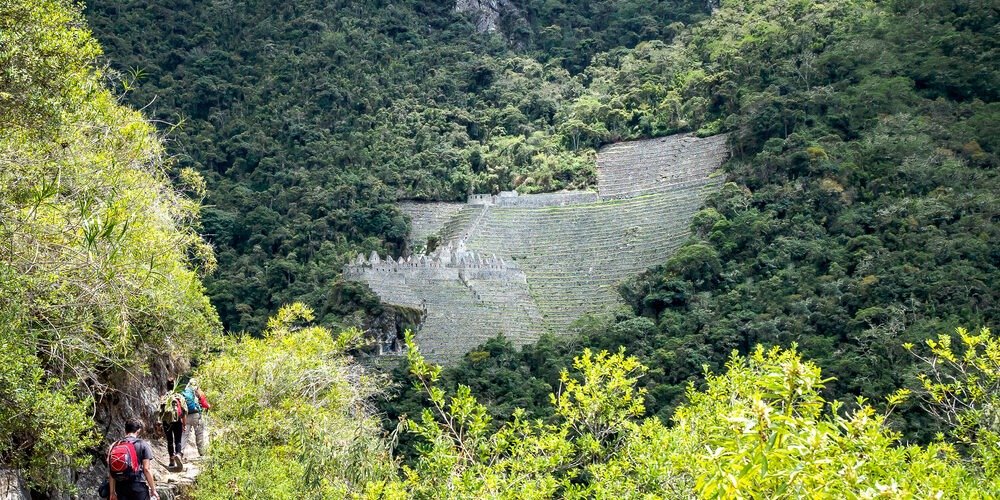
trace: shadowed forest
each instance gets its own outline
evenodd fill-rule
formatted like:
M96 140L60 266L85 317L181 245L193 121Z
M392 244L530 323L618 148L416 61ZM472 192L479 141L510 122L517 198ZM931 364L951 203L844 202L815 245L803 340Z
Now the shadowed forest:
M1000 342L989 330L1000 317L1000 155L1000 6L993 1L947 0L497 1L496 6L497 31L477 32L475 12L459 12L450 2L91 0L83 6L64 0L0 0L0 124L0 414L0 467L18 470L36 493L72 488L62 472L94 462L117 415L143 407L128 397L168 356L196 373L218 412L212 464L198 481L198 498L676 497L927 496L985 498L1000 492ZM456 201L474 192L544 192L595 186L595 151L608 143L680 133L728 134L733 157L723 165L725 184L693 218L691 239L663 263L619 285L624 305L519 349L497 337L445 368L428 365L411 342L406 360L369 359L365 329L414 327L412 313L383 306L365 286L341 280L341 267L357 254L405 255L410 223L395 204L400 200Z
M209 193L202 215L203 234L216 247L220 270L206 279L209 295L229 330L257 331L279 305L300 300L313 306L323 323L338 325L359 306L378 307L352 284L337 283L341 265L358 253L400 254L409 227L394 204L398 199L461 200L470 192L543 191L594 185L594 148L616 141L686 131L731 132L735 158L725 166L730 184L695 218L695 239L666 265L622 286L631 310L584 322L582 334L568 341L552 339L519 354L496 343L474 353L454 378L512 406L544 406L560 372L584 346L613 349L622 344L656 369L643 378L652 411L667 418L689 381L700 377L703 364L718 370L733 349L747 353L755 344L797 345L836 379L827 390L839 397L882 397L907 381L910 359L900 346L959 326L995 324L998 280L997 219L998 75L995 6L974 2L725 2L712 16L706 2L525 2L512 4L497 34L482 35L450 5L425 2L364 3L255 2L242 9L229 2L90 2L87 14L112 63L130 87L128 102L174 127L167 136L178 163L204 175ZM911 430L928 438L936 431L920 421ZM528 394L509 394L531 386L541 390Z

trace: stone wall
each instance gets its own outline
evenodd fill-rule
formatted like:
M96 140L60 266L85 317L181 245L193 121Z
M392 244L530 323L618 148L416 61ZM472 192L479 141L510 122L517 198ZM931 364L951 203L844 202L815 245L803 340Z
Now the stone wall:
M702 138L684 134L664 138L615 144L598 153L599 192L584 191L526 195L506 191L497 195L472 195L467 203L403 208L419 215L413 231L435 231L446 244L431 254L391 259L376 255L359 256L345 268L345 277L366 282L384 302L421 310L424 318L415 339L431 361L451 362L491 337L502 334L518 346L534 341L544 332L570 333L574 321L589 313L602 313L622 303L616 286L625 279L663 262L689 235L691 216L701 207L708 192L718 188L722 176L711 176L728 156L725 136Z
M500 208L490 210L467 241L469 248L510 257L523 269L532 295L542 316L545 329L557 333L567 332L572 322L587 313L605 310L620 302L615 286L621 281L659 263L687 238L690 219L703 202L702 189L683 189L607 203L539 209L529 208L522 209ZM715 182L704 184L712 188Z
M533 341L541 334L540 315L530 295L525 275L521 269L499 257L469 250L461 243L453 242L438 249L433 254L401 259L383 258L374 252L367 259L361 254L343 270L345 278L365 282L384 302L422 311L424 321L416 333L416 339L429 360L445 362L461 357L468 349L498 335L503 335L519 345ZM441 332L462 332L459 338Z
M408 239L411 248L422 249L426 244L428 237L435 235L440 235L446 224L454 218L463 208L468 206L464 203L403 201L399 204L401 211L409 217L411 222L411 229Z
M700 139L692 134L679 134L661 138L613 144L602 149L597 156L598 189L602 199L613 199L624 198L698 185L707 174L717 169L728 156L725 134Z
M553 193L533 194L522 195L514 191L505 191L496 195L476 194L469 196L468 205L512 207L535 207L562 206L598 202L600 198L597 192L589 191L565 191Z

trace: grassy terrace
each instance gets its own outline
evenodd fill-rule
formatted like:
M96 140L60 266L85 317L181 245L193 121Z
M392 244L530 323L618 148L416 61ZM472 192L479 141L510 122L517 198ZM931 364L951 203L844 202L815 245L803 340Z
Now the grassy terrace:
M467 240L469 248L513 259L524 270L532 297L542 315L544 329L556 332L565 331L573 321L585 314L605 310L621 301L615 287L620 281L660 262L687 238L690 218L702 203L702 186L715 186L717 182L702 179L664 192L582 205L538 208L491 208Z
M621 302L616 286L625 279L662 262L687 239L692 215L700 208L707 193L720 185L722 177L711 177L727 155L724 135L701 139L689 134L608 146L598 155L598 201L593 193L571 192L500 199L495 205L405 202L401 208L412 217L411 241L416 249L422 247L428 236L437 234L442 242L465 240L466 247L483 255L495 254L517 268L489 274L454 268L410 270L366 269L361 275L384 302L410 306L427 312L416 339L431 359L438 361L454 360L496 334L503 334L518 345L534 341L543 332L565 333L579 317L608 310Z
M412 246L419 248L426 244L427 238L441 232L447 223L451 221L462 209L467 207L465 203L449 202L419 202L405 201L400 203L400 209L411 218L411 230L409 236L409 241Z

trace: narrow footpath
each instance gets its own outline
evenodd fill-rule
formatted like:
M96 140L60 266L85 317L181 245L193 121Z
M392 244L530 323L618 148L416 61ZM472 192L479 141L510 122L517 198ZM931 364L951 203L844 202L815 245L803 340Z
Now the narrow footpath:
M160 500L184 500L190 498L193 490L196 478L203 468L206 458L199 455L193 435L189 435L184 447L184 464L182 470L168 467L169 461L165 443L162 439L150 440L154 452L153 471Z

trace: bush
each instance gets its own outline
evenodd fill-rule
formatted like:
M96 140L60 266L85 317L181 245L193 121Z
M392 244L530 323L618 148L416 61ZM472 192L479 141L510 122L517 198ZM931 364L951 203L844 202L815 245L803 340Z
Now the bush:
M354 328L335 335L323 327L295 325L298 320L313 320L313 312L300 303L284 307L270 320L262 339L246 337L231 342L221 355L199 369L200 384L213 402L212 420L220 425L214 430L209 466L199 478L196 497L209 499L242 496L253 498L340 498L367 483L378 483L392 476L394 466L371 406L371 399L386 387L386 382L355 363L345 352L361 343L362 333Z

